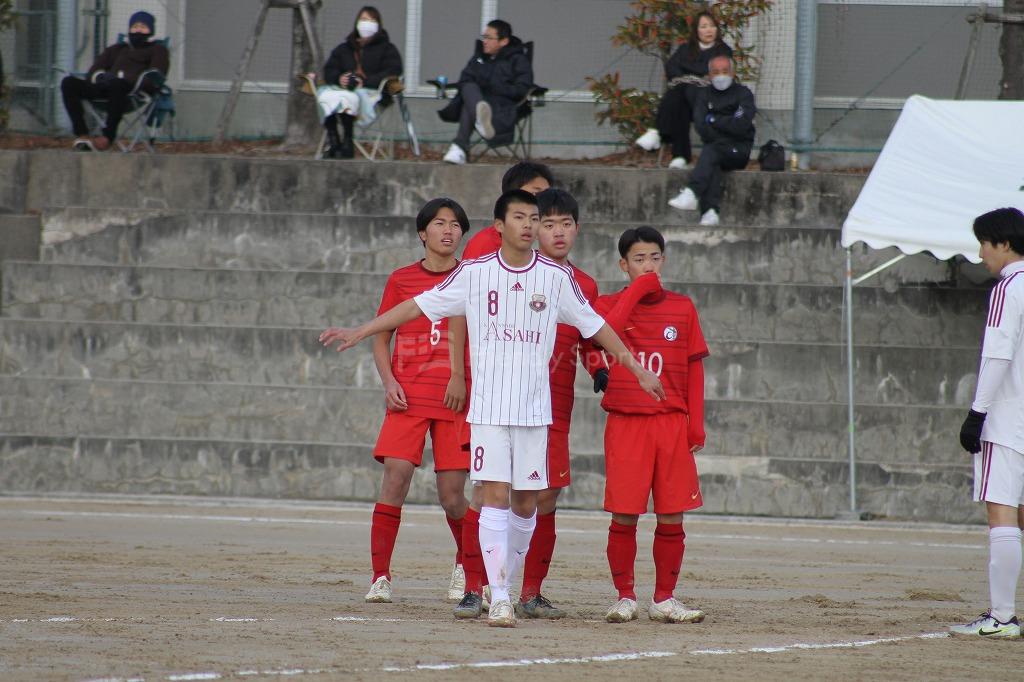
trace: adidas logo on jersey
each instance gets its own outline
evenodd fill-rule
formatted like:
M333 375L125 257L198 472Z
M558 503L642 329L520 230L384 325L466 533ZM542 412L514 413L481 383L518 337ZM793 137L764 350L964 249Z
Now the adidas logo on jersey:
M517 281L511 288L510 291L513 292L522 292L525 290L524 289L520 282Z
M538 471L534 470L527 478L527 480L534 481L539 481L540 477Z

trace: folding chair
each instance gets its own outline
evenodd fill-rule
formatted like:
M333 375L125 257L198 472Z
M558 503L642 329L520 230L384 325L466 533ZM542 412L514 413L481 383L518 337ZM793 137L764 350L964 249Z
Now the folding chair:
M533 136L532 114L534 109L546 106L545 98L548 88L533 84L528 92L516 105L516 114L515 127L510 138L506 136L497 136L490 140L485 140L474 130L467 156L469 161L482 156L489 152L501 157L501 150L507 150L512 158L521 161L531 157ZM458 85L441 79L433 79L426 82L436 88L438 99L447 99L449 90L458 90ZM530 41L522 44L521 49L532 65L534 48L534 43ZM482 147L481 151L476 155L473 151Z
M375 108L376 117L368 124L362 125L357 118L354 130L361 133L353 141L355 147L367 160L394 159L395 140L403 133L412 148L414 155L420 157L420 147L409 109L404 96L404 84L401 76L392 76L383 79L378 88L378 98ZM312 74L303 74L298 77L303 80L302 91L315 97L318 87ZM314 158L318 160L323 158L326 147L326 131L323 131Z

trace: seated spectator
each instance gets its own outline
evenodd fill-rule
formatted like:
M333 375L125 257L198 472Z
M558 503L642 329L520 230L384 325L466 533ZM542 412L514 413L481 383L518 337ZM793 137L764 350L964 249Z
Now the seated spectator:
M702 216L699 224L712 226L719 224L719 212L724 172L744 168L748 163L755 136L754 118L756 111L753 93L746 87L736 82L734 64L731 58L724 56L713 57L709 64L710 87L701 88L694 102L695 127L704 145L687 187L669 202L670 206L682 210L700 209Z
M70 75L62 80L61 87L64 104L72 124L74 134L78 137L73 144L74 149L85 151L105 151L113 145L122 116L131 108L130 96L143 72L155 69L165 76L169 69L169 52L163 44L151 42L155 29L155 18L149 12L139 11L130 16L128 40L107 47L96 59L85 79ZM83 100L106 100L107 121L101 136L89 139L89 129L85 120ZM159 84L142 86L154 94L159 88Z
M707 11L697 14L691 26L690 38L678 48L665 65L665 70L668 89L663 96L658 109L655 127L648 129L635 143L647 151L657 150L663 142L671 142L672 158L669 165L669 169L686 169L691 160L690 128L694 101L699 90L707 85L708 65L710 59L717 56L732 57L732 50L723 40L720 26L716 18Z
M520 39L512 35L512 26L502 19L489 22L481 40L477 42L475 53L461 73L458 83L458 95L438 114L443 121L459 123L458 134L442 160L456 164L465 164L470 146L470 137L474 128L486 141L513 135L519 105L533 86L532 66Z
M389 78L402 75L403 68L401 55L382 26L382 16L376 7L364 6L357 14L354 29L341 44L334 48L324 67L325 86L317 89L317 97L329 143L325 158L350 158L354 157L353 124L358 118L361 125L369 125L376 117L375 106L379 100L381 83ZM338 126L339 118L344 132L344 139L339 135Z

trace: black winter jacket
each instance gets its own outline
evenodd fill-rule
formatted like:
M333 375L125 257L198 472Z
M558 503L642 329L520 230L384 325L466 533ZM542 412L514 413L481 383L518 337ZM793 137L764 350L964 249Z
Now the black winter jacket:
M753 93L746 87L735 82L724 91L719 91L711 86L698 88L693 109L694 126L706 145L720 140L749 148L753 145L755 134L754 118L756 109Z
M719 41L711 47L705 50L699 50L696 58L691 56L688 43L682 43L671 56L665 66L666 80L671 80L685 75L708 76L708 63L711 58L722 55L732 58L733 52L730 46L723 42Z
M354 73L361 71L364 75L363 80L363 88L377 88L386 77L403 75L403 67L401 55L395 46L390 42L387 32L381 28L365 45L361 45L358 33L352 33L332 51L324 67L324 79L327 84L337 86L342 75L349 72Z
M127 81L134 84L142 73L151 69L157 69L166 77L170 66L169 57L169 52L163 44L151 41L143 47L135 48L126 43L119 43L109 46L98 56L88 72L89 80L93 80L95 75L99 72L105 72L110 75Z

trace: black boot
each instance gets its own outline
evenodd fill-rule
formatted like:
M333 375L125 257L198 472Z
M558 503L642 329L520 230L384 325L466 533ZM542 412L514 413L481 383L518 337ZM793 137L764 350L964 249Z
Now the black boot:
M341 156L343 146L338 132L336 115L333 114L328 116L324 120L324 126L326 131L329 148L323 154L323 158L331 159L344 158Z
M347 114L339 114L338 116L341 120L344 131L344 139L341 144L339 158L346 159L352 159L354 155L353 130L354 117Z

